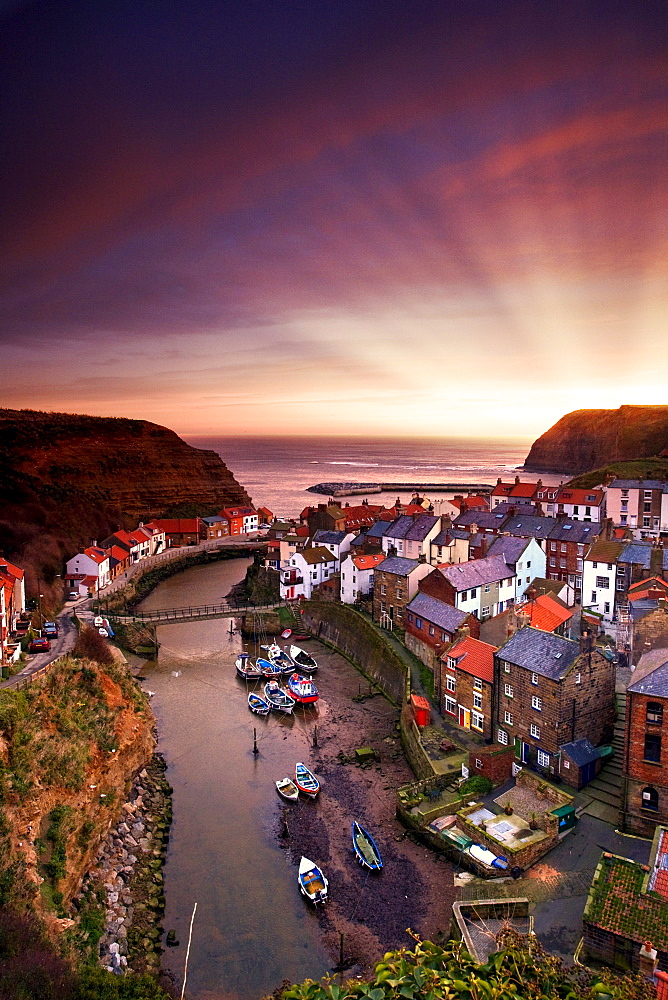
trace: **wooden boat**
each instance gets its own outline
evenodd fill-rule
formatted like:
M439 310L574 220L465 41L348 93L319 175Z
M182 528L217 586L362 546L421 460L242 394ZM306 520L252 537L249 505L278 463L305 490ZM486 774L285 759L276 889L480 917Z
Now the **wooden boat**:
M249 692L248 697L248 705L251 711L258 715L265 716L269 714L270 710L270 706L268 702L260 696L254 692Z
M303 762L298 762L295 767L295 783L300 791L314 799L320 791L320 782L316 777Z
M255 665L261 676L272 678L276 678L282 675L282 667L268 659L259 657L256 661Z
M318 690L313 682L309 679L296 672L289 677L287 684L289 692L296 702L303 704L313 704L318 700L319 696Z
M290 655L296 666L305 673L312 674L318 669L316 660L308 653L300 647L291 644L290 649Z
M252 663L248 653L242 652L237 656L235 663L235 667L238 675L245 680L255 680L260 679L264 676L260 670Z
M353 821L352 826L352 841L354 852L359 863L371 870L379 871L383 866L383 861L379 850L373 838L357 821Z
M310 901L314 904L326 901L327 896L328 882L320 868L307 858L302 856L299 866L298 879L301 893Z
M299 791L297 787L289 777L285 777L274 782L278 792L284 799L296 801L298 799Z
M286 651L274 642L273 644L263 647L267 652L268 659L273 663L279 666L283 674L289 674L293 672L295 668L295 663Z
M294 699L282 688L274 680L270 680L264 687L264 695L272 710L282 712L286 714L291 714L293 710L295 703Z

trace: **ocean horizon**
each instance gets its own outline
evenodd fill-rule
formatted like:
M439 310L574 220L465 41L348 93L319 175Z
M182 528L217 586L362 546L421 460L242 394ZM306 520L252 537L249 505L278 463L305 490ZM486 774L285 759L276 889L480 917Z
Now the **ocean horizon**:
M308 487L324 482L361 482L365 483L406 482L419 487L421 483L469 483L494 485L499 477L505 481L516 477L536 480L536 474L523 474L523 464L531 445L531 439L402 438L283 436L244 437L189 435L183 439L195 447L216 451L257 506L267 506L275 515L287 517L298 515L305 506L323 502L323 496L308 491ZM410 498L410 490L401 492L368 493L370 502L391 506L398 494L403 502ZM565 476L544 474L539 478L550 484L565 481ZM351 496L349 502L354 505L365 499L364 494Z

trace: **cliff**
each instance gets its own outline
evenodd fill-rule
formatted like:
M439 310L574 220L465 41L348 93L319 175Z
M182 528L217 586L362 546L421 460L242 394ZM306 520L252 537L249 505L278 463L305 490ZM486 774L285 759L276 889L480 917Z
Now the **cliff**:
M173 512L187 516L216 512L224 506L250 502L250 498L215 452L191 447L169 429L146 421L23 410L0 409L0 552L28 571L28 591L35 593L37 576L46 588L61 571L65 560L94 539L101 540L119 527L133 528L141 522Z
M534 442L524 464L525 470L535 472L560 472L574 474L588 471L612 463L636 460L647 457L657 456L668 447L668 406L631 406L625 405L616 410L597 409L573 411L562 418Z

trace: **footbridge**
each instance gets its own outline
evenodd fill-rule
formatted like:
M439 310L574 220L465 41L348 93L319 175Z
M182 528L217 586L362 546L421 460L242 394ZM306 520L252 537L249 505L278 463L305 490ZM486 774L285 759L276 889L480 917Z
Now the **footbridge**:
M221 618L229 618L268 611L287 605L282 601L264 604L255 604L231 601L225 601L221 603L177 608L167 608L142 611L137 611L106 608L103 601L99 603L93 612L120 624L173 624Z

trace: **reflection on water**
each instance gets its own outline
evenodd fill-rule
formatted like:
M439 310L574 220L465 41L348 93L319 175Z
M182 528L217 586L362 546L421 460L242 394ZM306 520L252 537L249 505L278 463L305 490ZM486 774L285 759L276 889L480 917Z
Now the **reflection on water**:
M180 988L192 909L198 903L188 968L187 995L191 1000L217 1000L224 997L257 998L272 991L286 978L295 981L323 975L329 963L319 941L317 919L299 895L295 867L280 846L276 833L283 804L275 790L274 781L293 772L295 761L305 758L315 720L327 710L324 702L290 717L272 715L262 720L248 711L246 686L235 676L234 661L243 641L229 630L229 620L159 626L160 660L145 666L146 686L156 693L151 704L158 720L159 748L168 763L167 777L174 789L171 840L164 873L166 894L165 929L174 928L181 946L164 952L163 967L173 973ZM142 610L219 601L244 575L249 559L237 559L191 569L164 582L142 603ZM253 754L254 728L260 754Z

